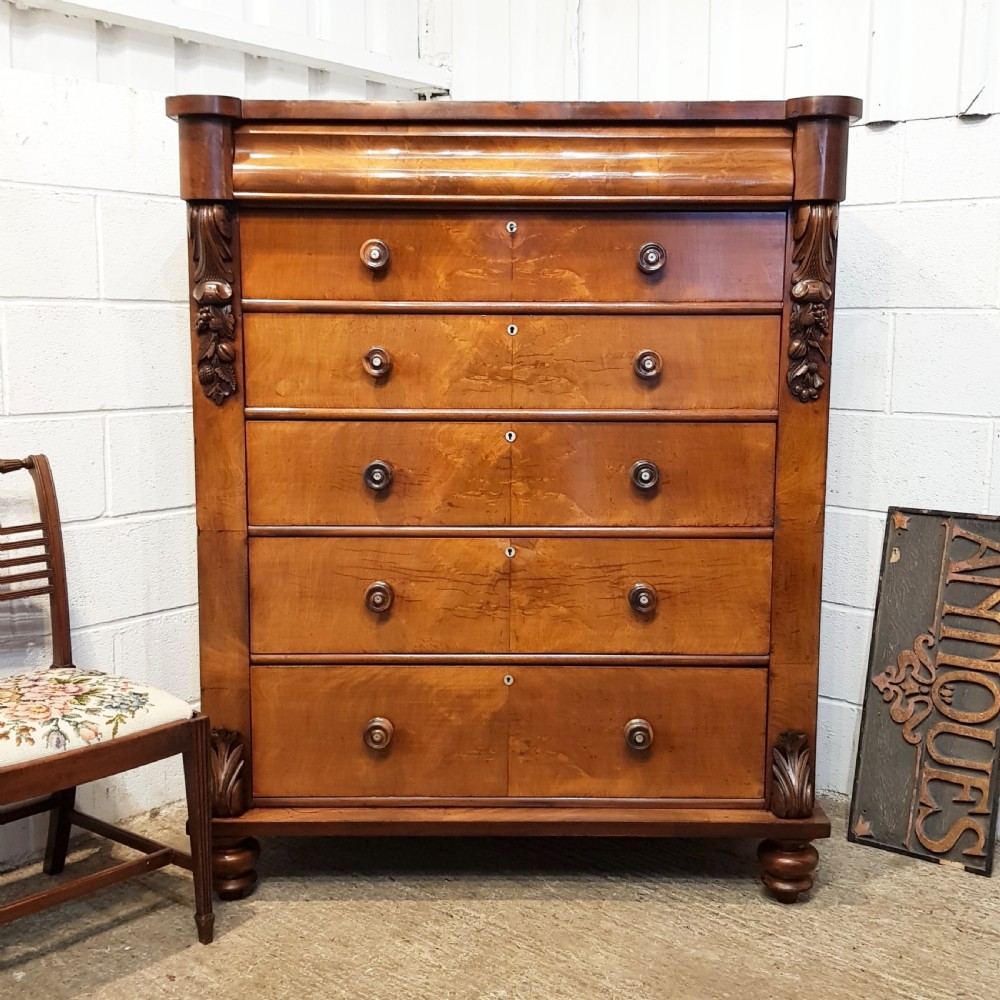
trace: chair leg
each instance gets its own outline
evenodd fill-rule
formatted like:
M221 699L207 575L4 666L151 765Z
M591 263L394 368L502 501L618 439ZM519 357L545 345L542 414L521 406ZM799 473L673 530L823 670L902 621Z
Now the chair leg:
M76 788L72 787L56 793L56 803L50 814L47 843L42 870L47 874L54 875L61 873L65 866L71 828L70 814L75 805Z
M212 903L211 843L211 779L209 757L209 741L210 729L207 717L199 716L192 721L192 737L190 746L183 755L196 910L195 918L200 942L207 945L213 940L214 918Z

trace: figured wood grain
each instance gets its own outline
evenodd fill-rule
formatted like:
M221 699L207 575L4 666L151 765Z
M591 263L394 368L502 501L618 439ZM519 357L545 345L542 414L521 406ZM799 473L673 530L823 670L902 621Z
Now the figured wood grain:
M590 408L712 409L764 409L776 406L779 318L768 316L546 316L517 314L477 315L278 314L249 313L243 319L246 366L246 400L249 407L441 408L446 407ZM393 369L387 377L376 380L366 373L360 359L374 346L381 346L392 355ZM663 358L663 374L653 382L639 378L632 367L637 353L654 348Z
M521 652L762 654L768 651L771 542L759 540L698 540L541 538L515 540L511 569L511 650ZM639 581L653 586L659 595L656 610L647 616L633 611L627 599L629 589Z
M568 408L733 409L766 409L776 406L779 322L777 317L691 316L521 316L513 317L519 331L513 339L513 405L520 407ZM657 380L649 381L639 378L633 368L636 355L651 348L663 358L663 372Z
M504 670L494 667L387 668L347 666L305 669L268 667L252 669L255 740L254 796L481 795L505 795L507 790L507 690L503 682ZM365 726L373 717L387 718L393 725L392 739L384 749L372 750L361 737Z
M503 436L510 425L494 423L252 421L247 424L248 512L252 524L314 524L505 525L510 519L510 446ZM387 463L392 471L391 486L377 493L364 485L364 468L375 459Z
M775 427L767 423L721 424L677 423L665 424L645 423L624 427L615 423L519 423L511 449L512 503L510 520L513 525L671 526L759 526L771 524L773 504ZM640 460L656 463L660 480L653 490L638 489L630 477L631 466Z
M463 201L573 201L610 196L648 205L656 201L699 198L718 202L789 199L792 188L791 132L783 127L648 127L615 134L603 128L543 128L522 125L498 135L493 127L387 126L296 123L256 123L237 130L232 180L237 198L280 201L300 198L305 187L314 202L403 200L407 203ZM740 163L740 171L717 171L719 159Z
M361 314L319 315L277 315L257 313L244 316L247 405L254 407L281 406L306 407L505 407L511 405L511 339L506 332L511 319L506 316L485 317L470 315L414 315L400 316ZM375 380L363 369L362 358L371 347L383 347L391 356L392 368L388 376Z
M506 214L461 212L427 214L404 209L391 213L355 212L295 214L284 210L266 213L254 210L243 212L241 236L245 249L242 290L246 298L399 300L579 300L690 301L718 300L773 301L781 297L785 213L638 213L589 215L512 210ZM665 247L668 262L662 273L644 275L636 265L639 248L652 240ZM360 247L369 239L383 240L392 254L388 268L372 272L360 259Z
M544 807L463 807L444 804L401 807L334 807L252 808L240 818L214 820L214 827L220 835L237 836L252 832L262 835L401 836L522 836L771 837L812 839L830 836L830 822L820 807L805 820L779 820L765 809L750 807L744 809L591 807L566 806Z
M624 668L613 671L597 668L512 668L509 698L509 794L520 796L559 794L569 796L701 797L758 798L763 794L766 670L729 670L721 668ZM625 723L639 717L651 724L653 739L646 750L630 750L623 736ZM706 703L712 704L712 712L703 711Z
M453 652L509 649L509 571L503 538L441 539L371 538L251 538L250 543L250 593L252 645L255 652ZM390 610L380 615L366 610L363 593L370 583L381 580L390 584L396 594Z
M749 302L773 300L781 291L785 212L697 213L595 213L588 215L513 212L518 227L514 241L513 297L518 299L672 301L741 300ZM650 241L659 244L666 252L666 266L654 274L643 274L637 266L638 249Z

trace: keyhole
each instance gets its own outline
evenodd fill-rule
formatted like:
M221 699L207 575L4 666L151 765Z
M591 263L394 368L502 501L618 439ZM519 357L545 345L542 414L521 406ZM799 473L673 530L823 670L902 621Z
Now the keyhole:
M508 221L506 225L506 229L509 234L513 234L517 232L518 227L516 221Z
M518 327L514 324L510 324L507 328L507 333L511 336L515 336L518 332Z
M513 443L516 439L516 434L513 430L509 430L504 434L505 440L509 443Z

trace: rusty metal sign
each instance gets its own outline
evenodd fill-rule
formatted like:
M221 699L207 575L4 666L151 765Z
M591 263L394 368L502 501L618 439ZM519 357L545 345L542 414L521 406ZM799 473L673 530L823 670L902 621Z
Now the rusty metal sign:
M991 875L997 819L1000 706L1000 518L892 508L888 517L848 833L851 841L960 867L978 874Z

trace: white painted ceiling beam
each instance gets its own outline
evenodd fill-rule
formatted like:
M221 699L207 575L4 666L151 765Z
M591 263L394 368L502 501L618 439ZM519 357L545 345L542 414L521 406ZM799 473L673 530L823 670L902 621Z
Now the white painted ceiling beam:
M371 81L414 90L447 91L451 82L448 68L413 58L391 56L250 22L177 5L169 0L100 0L92 4L62 0L22 0L17 7L39 9L152 33L165 34L181 40L241 51L256 56L343 74L361 75Z

